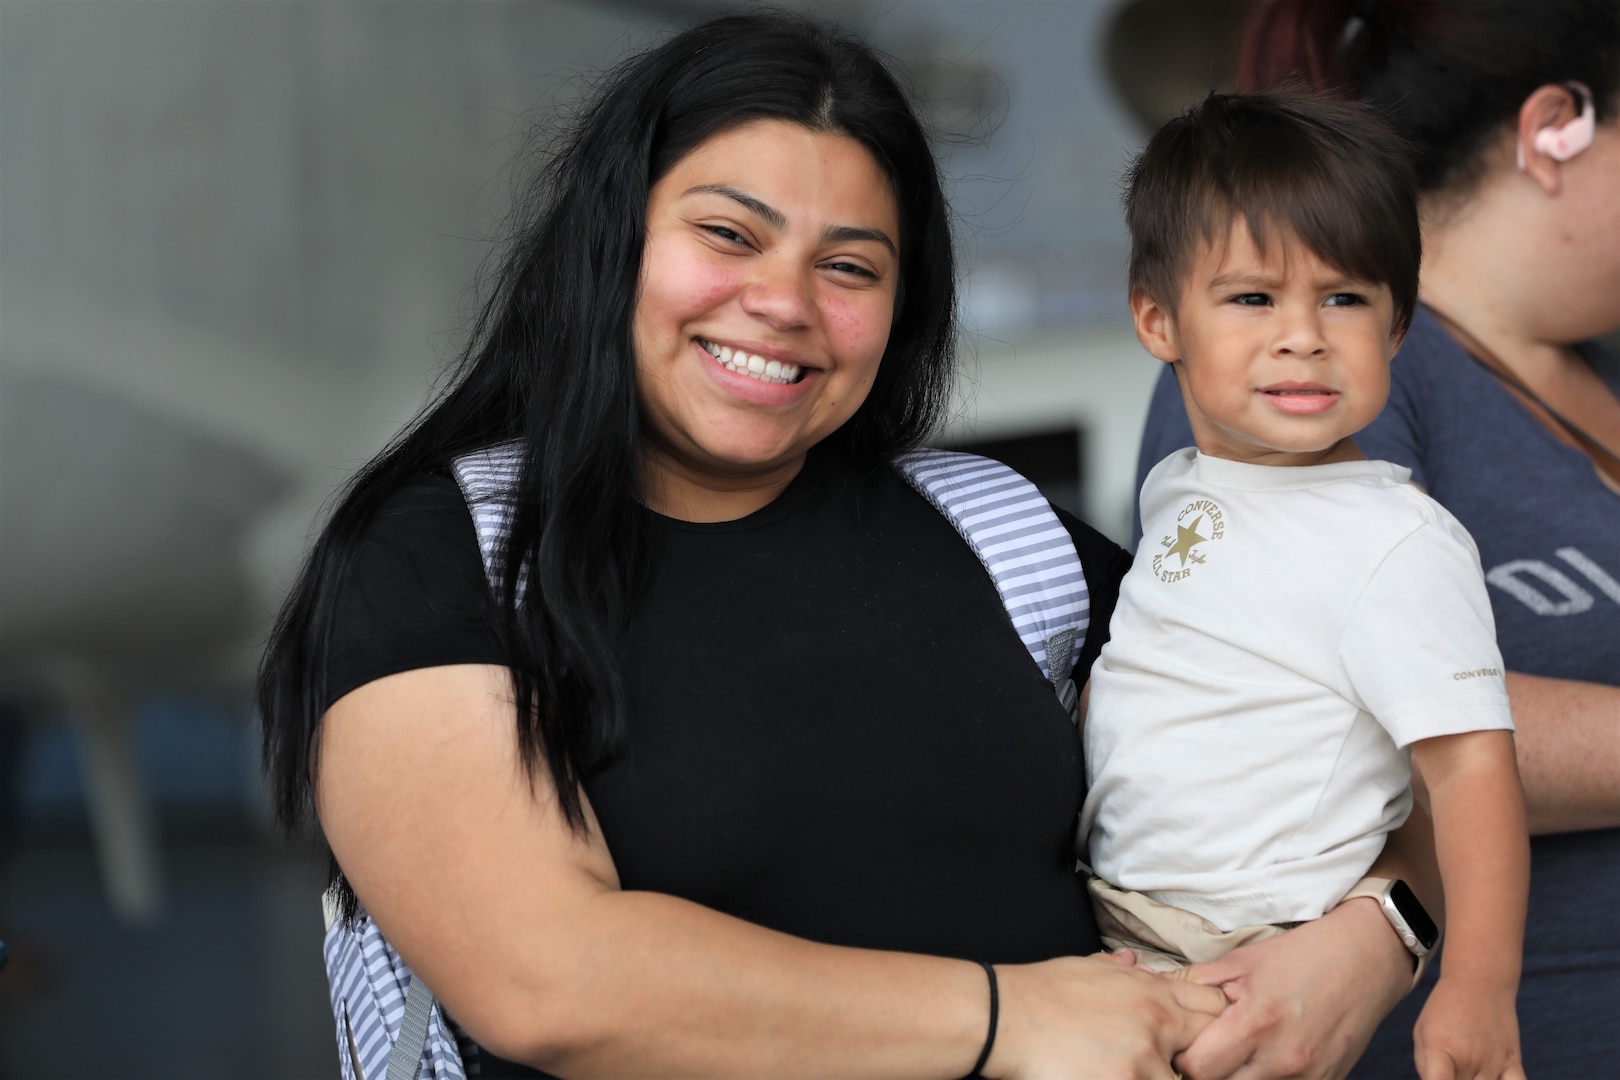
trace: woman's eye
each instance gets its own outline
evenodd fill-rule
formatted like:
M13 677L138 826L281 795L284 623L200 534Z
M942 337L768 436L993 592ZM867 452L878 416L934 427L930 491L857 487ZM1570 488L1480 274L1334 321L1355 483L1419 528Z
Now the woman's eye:
M1366 299L1359 294L1351 293L1340 293L1330 296L1325 302L1326 306L1358 306L1366 303Z
M748 242L746 238L736 231L725 226L717 225L703 225L704 229L713 235L728 242L746 246Z
M879 275L867 266L851 262L842 262L824 264L825 268L841 273L846 273L874 280L878 279Z

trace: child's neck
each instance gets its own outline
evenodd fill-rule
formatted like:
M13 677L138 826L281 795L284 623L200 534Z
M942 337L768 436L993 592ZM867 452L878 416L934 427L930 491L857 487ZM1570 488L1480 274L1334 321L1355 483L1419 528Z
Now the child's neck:
M1256 457L1237 457L1223 448L1211 449L1199 444L1199 452L1205 456L1272 467L1305 467L1366 460L1366 455L1357 447L1352 438L1346 437L1329 447L1318 451L1288 452L1280 451Z

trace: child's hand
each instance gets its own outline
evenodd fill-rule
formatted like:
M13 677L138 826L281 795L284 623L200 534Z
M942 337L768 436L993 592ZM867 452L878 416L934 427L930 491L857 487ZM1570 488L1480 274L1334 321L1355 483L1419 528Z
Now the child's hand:
M1459 980L1442 976L1422 1011L1414 1031L1416 1065L1423 1080L1525 1080L1521 1057L1513 987L1462 986Z

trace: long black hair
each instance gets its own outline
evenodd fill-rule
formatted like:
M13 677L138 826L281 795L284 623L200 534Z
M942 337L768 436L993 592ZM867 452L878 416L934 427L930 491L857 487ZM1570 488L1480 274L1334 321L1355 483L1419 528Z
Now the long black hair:
M1418 182L1424 192L1465 192L1482 173L1484 147L1516 117L1524 100L1541 85L1582 82L1595 94L1597 119L1609 121L1620 107L1620 4L1614 0L1266 0L1246 28L1239 82L1249 92L1302 82L1318 90L1355 96L1379 109L1418 150Z
M515 694L517 747L530 775L544 763L571 826L584 827L579 781L614 751L629 720L622 642L647 548L637 475L641 435L631 336L650 187L697 145L739 123L769 117L856 139L874 156L892 187L901 221L899 290L888 345L869 395L851 419L822 444L856 466L870 466L921 440L940 420L950 393L955 332L955 284L950 222L935 159L905 92L874 51L841 32L801 17L772 13L722 18L685 31L613 69L578 112L515 205L508 241L456 372L443 395L353 478L341 494L275 624L259 673L264 763L278 823L295 832L309 821L335 605L362 537L379 506L408 476L444 467L459 454L516 439L525 448L504 562L501 614ZM526 578L525 599L516 601L518 576Z

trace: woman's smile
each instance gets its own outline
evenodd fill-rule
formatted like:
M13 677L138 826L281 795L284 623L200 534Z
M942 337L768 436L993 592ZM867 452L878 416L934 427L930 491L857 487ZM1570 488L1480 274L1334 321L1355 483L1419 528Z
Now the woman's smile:
M850 137L814 131L786 121L758 119L720 132L690 152L652 187L633 333L642 421L645 497L652 508L701 521L743 516L768 502L796 475L808 450L849 421L870 392L888 343L898 285L899 213L887 177L865 146Z
M767 357L762 351L750 351L697 338L698 344L714 358L717 363L727 371L763 382L791 385L799 381L804 372L804 366L793 361Z

